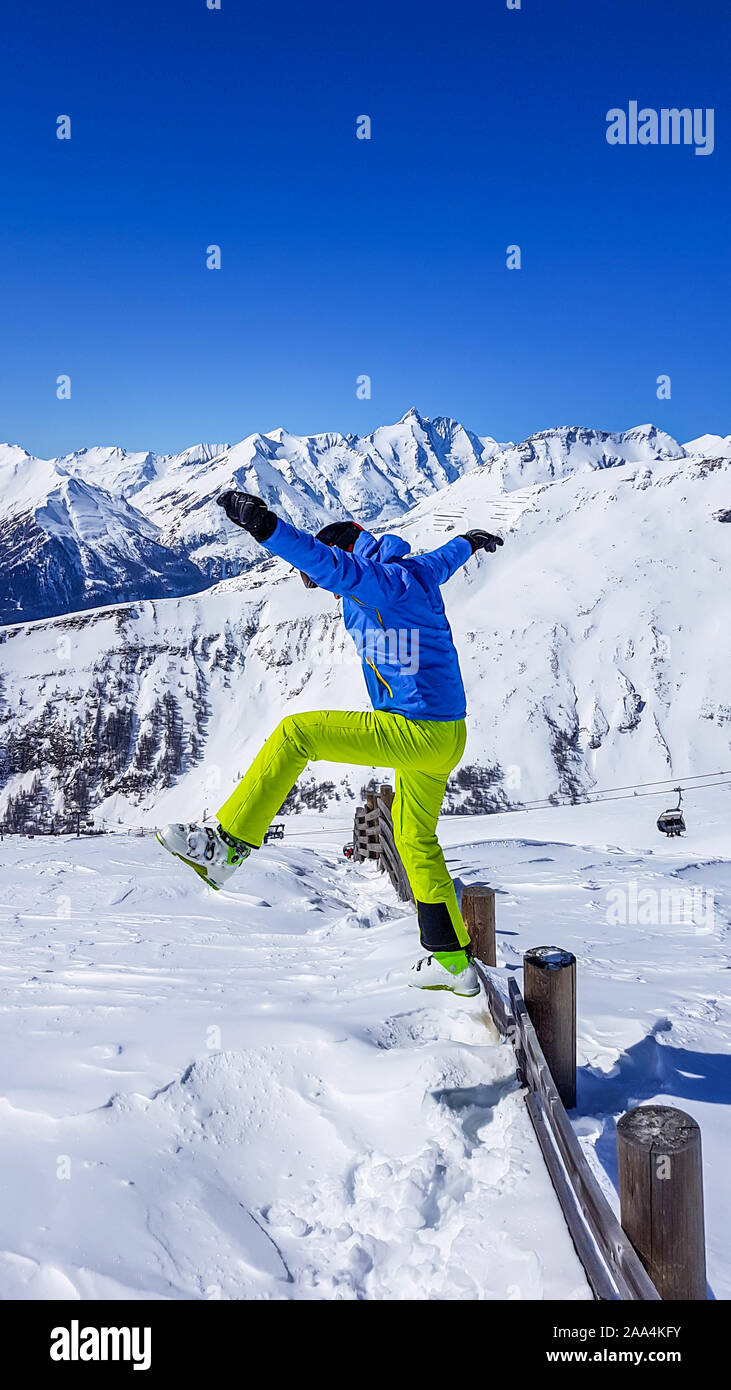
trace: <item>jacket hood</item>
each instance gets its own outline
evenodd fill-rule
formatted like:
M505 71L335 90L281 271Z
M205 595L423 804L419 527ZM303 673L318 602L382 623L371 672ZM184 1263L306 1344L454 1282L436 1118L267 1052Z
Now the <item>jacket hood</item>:
M368 560L375 560L380 563L384 563L401 558L411 552L410 544L401 537L390 534L386 534L378 538L364 530L357 539L353 550L354 554Z

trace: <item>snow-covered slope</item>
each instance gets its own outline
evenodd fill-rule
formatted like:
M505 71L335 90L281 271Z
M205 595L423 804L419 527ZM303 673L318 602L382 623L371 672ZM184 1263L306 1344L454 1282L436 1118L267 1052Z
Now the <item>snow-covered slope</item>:
M405 912L376 870L347 865L338 854L300 845L267 847L232 890L213 894L178 869L151 838L116 837L48 842L8 839L0 845L3 1008L0 1012L3 1214L0 1236L0 1299L248 1299L342 1300L589 1299L591 1294L559 1209L515 1076L512 1048L497 1041L481 1000L417 994L407 988L407 969L419 950L414 914Z
M482 810L553 795L579 796L592 785L621 785L726 768L731 751L731 709L726 672L729 644L727 589L731 460L681 458L579 471L551 482L502 493L490 468L476 468L419 504L396 523L416 549L434 547L450 529L501 524L507 543L496 556L477 555L445 588L445 600L461 656L469 703L469 737L463 766L450 787L450 805ZM286 711L326 706L364 708L367 701L353 648L341 631L338 602L323 592L307 592L285 564L271 559L201 595L118 607L5 630L0 636L0 671L3 675L4 788L0 807L21 793L57 811L76 797L78 776L99 814L137 823L185 817L218 807L268 731ZM319 764L306 774L297 804L351 804L369 774Z
M487 1025L484 1002L408 990L407 967L419 953L414 912L398 903L385 875L341 859L348 822L308 816L287 824L286 838L251 857L224 892L213 895L147 837L39 840L8 837L0 846L3 1007L0 1013L0 1094L3 1098L3 1219L0 1240L0 1299L104 1298L372 1300L585 1299L591 1297L555 1199L515 1076L512 1050ZM731 1003L728 989L731 876L728 833L731 787L715 787L688 796L686 838L662 841L653 824L663 797L492 816L443 818L439 830L458 883L490 880L497 892L497 950L502 979L519 974L525 949L554 942L576 953L578 972L578 1105L570 1114L579 1142L616 1211L616 1118L634 1105L658 1102L691 1112L702 1131L709 1285L715 1299L731 1298L731 1211L728 1200Z
M513 802L560 792L576 794L597 780L605 785L730 766L731 708L727 675L730 618L727 600L730 529L723 525L731 492L731 460L667 459L659 462L574 473L554 483L511 492L509 504L479 477L460 480L441 499L421 504L402 529L416 549L428 543L438 514L444 529L462 530L467 516L500 525L506 542L500 554L468 566L447 591L468 684L471 734L466 756L512 769L501 784Z
M685 796L686 836L668 841L656 831L655 818L669 799L664 795L643 795L589 806L570 806L480 818L443 819L439 830L453 873L464 883L488 880L496 890L498 959L508 976L520 971L524 951L541 944L556 944L574 953L577 959L577 1109L570 1114L579 1140L607 1196L619 1216L616 1121L633 1106L655 1103L680 1108L696 1118L702 1133L708 1278L713 1298L731 1298L731 1211L727 1187L731 1110L731 994L726 985L731 967L731 778L724 785L701 788Z

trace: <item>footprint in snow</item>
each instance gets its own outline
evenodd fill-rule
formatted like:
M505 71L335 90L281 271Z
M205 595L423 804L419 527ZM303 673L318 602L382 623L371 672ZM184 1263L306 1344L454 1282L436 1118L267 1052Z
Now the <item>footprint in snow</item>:
M387 1050L407 1046L411 1044L424 1045L438 1041L441 1036L438 1024L438 1015L426 1010L420 1010L393 1016L371 1027L364 1028L365 1039L380 1049Z

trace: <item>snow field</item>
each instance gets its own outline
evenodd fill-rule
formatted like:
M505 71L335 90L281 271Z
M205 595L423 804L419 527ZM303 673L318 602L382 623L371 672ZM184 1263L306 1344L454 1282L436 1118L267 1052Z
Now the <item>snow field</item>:
M311 815L287 819L286 838L252 857L227 893L213 894L166 860L150 836L34 841L13 838L0 844L1 920L0 1100L4 1140L0 1294L4 1298L584 1299L591 1296L561 1217L513 1073L512 1050L497 1041L481 1001L408 992L405 972L418 951L415 922L377 871L339 858L349 824ZM690 1111L702 1130L709 1282L716 1299L731 1295L727 1162L731 1071L729 787L688 793L686 837L668 842L654 829L663 796L494 816L442 818L440 832L451 871L460 882L489 881L497 891L498 956L504 973L519 972L525 948L556 943L578 957L578 1106L571 1116L584 1150L616 1211L616 1118L633 1105L658 1101ZM690 889L698 920L663 920L663 893Z
M5 1298L445 1299L591 1297L555 1200L514 1075L511 1048L498 1042L480 1001L408 991L405 972L418 950L414 916L403 912L377 871L347 865L326 848L267 846L226 893L214 894L165 858L152 838L113 837L81 840L2 842L3 1011L0 1015L0 1085L4 1139L0 1293Z

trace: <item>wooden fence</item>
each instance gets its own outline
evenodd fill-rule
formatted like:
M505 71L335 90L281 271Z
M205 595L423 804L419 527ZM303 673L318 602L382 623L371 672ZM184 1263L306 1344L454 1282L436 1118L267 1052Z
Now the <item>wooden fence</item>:
M510 1021L508 1032L516 1053L518 1077L526 1089L526 1105L548 1170L574 1244L596 1298L603 1300L657 1300L659 1295L599 1186L576 1136L560 1097L517 982L512 978L508 980ZM481 970L483 982L487 973Z
M513 1043L519 1080L525 1087L528 1112L575 1247L597 1300L697 1300L707 1298L700 1133L697 1124L685 1112L665 1106L637 1106L621 1117L618 1124L618 1161L621 1208L621 1225L597 1181L563 1105L568 1091L571 1106L575 1105L575 1018L565 1016L575 1009L575 991L557 984L552 1001L537 1010L524 998L514 976L509 977L505 993L503 977L476 958L475 964L486 992L489 1010L498 1031ZM574 957L556 948L541 948L524 953L525 980L541 953L551 961L553 982L576 966ZM557 1056L556 1074L563 1077L563 1099L543 1048ZM573 1042L572 1076L567 1055Z
M353 859L357 861L376 860L381 869L386 871L400 900L413 902L413 896L404 867L395 845L391 809L394 796L393 788L388 784L382 784L378 792L373 791L366 794L366 804L355 811L353 844L354 848Z
M499 1034L511 1041L531 1123L578 1256L596 1299L638 1301L706 1297L700 1135L690 1116L668 1107L637 1107L620 1119L619 1170L623 1229L599 1185L569 1119L564 1103L575 1105L575 958L557 948L537 948L525 954L525 978L532 991L527 1005L514 976L505 981L495 968L495 897L488 885L473 885L463 890L462 909L491 1016ZM387 784L367 796L366 805L355 812L354 860L375 860L387 871L400 900L413 899L394 841L391 813L393 791ZM658 1185L655 1173L659 1152L673 1151L665 1181ZM694 1250L690 1270L679 1254L684 1242ZM551 1055L559 1086L546 1059L544 1047ZM545 984L540 979L542 965L546 967Z

